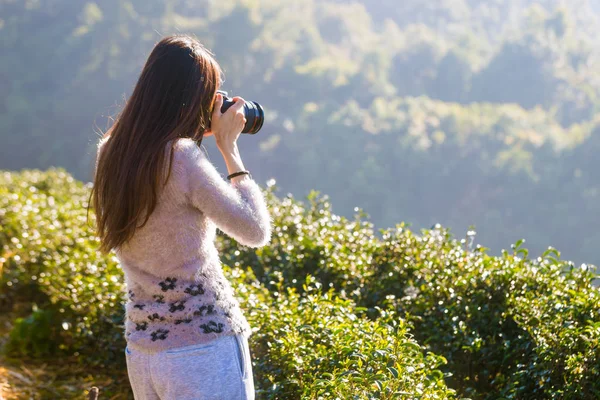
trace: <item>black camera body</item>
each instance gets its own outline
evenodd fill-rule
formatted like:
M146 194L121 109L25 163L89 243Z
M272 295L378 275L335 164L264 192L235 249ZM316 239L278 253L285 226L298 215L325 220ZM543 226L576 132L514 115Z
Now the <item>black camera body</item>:
M256 134L262 127L264 120L264 111L261 105L253 101L246 101L243 108L246 120L246 123L241 133L252 134ZM221 109L222 114L235 103L232 99L228 97L228 93L226 91L218 90L217 93L220 93L223 97L223 103Z

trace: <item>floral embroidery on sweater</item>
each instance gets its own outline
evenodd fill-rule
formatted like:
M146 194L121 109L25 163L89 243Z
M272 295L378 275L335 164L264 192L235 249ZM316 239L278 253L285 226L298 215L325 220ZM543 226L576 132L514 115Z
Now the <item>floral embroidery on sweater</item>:
M158 329L158 330L151 333L152 341L160 340L164 340L167 338L168 334L170 331L167 329Z
M159 283L160 287L161 285L161 290L165 292L169 290L173 290L175 287L175 283L177 282L177 278L166 278L165 281Z

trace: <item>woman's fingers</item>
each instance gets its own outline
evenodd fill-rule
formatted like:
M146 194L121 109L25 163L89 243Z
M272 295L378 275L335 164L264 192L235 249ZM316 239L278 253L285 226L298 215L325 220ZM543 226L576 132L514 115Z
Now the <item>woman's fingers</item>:
M213 116L220 116L221 114L221 109L223 102L223 98L221 94L219 93L217 93L213 110Z
M233 106L231 106L231 110L232 108L234 112L237 112L242 109L245 103L244 99L238 96L234 97L233 98L233 99L235 102Z
M242 130L246 122L245 114L243 110L244 105L245 103L244 99L238 96L237 96L232 99L235 101L234 106L230 107L232 108L234 113L235 113L234 118L236 118L237 126L240 131Z
M223 145L227 146L231 143L235 143L238 137L245 125L246 121L243 108L245 103L244 99L238 96L232 98L234 104L227 109L225 113L220 112L223 102L223 96L218 93L215 102L215 109L213 112L212 125L211 129L219 147Z

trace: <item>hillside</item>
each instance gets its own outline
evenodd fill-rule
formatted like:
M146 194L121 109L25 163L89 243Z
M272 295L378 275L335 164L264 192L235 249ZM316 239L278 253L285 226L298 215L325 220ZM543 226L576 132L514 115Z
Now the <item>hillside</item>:
M204 2L200 0L71 1L31 2L0 0L0 139L2 146L1 169L63 167L80 180L90 181L98 130L106 128L130 91L150 49L162 35L175 32L194 33L212 50L226 71L225 89L265 105L268 121L258 136L241 138L242 154L258 180L276 179L282 190L300 197L314 188L329 195L337 213L350 217L356 206L368 211L376 228L387 228L401 220L411 224L415 231L440 223L460 235L474 225L480 242L497 253L524 237L533 254L540 255L550 246L560 247L568 260L599 264L600 187L599 170L600 133L598 115L600 84L596 70L600 47L596 39L600 30L598 1L436 1L362 1L358 2L302 0Z

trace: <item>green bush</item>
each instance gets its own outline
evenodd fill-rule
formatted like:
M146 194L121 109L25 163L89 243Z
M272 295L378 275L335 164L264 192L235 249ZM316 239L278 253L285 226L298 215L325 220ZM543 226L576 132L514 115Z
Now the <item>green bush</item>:
M600 291L590 283L595 277L585 265L582 269L561 263L553 257L551 252L547 252L539 264L534 263L524 266L520 271L519 284L512 290L509 299L512 317L520 327L526 331L535 344L533 362L518 364L518 372L512 381L508 392L516 399L522 392L522 383L530 381L539 383L533 392L544 398L563 399L600 398Z
M278 289L272 297L264 287L261 291L248 290L248 283L260 288L250 269L244 271L239 268L231 270L226 267L226 273L233 278L236 293L241 293L242 304L255 331L252 338L259 398L280 399L330 399L363 399L367 398L390 399L454 399L454 391L447 388L438 367L446 362L444 358L430 353L424 354L423 348L410 337L407 324L393 312L381 311L380 317L375 322L363 316L365 310L355 306L351 301L340 299L332 288L323 293L321 283L309 274L302 284L303 294L299 294L295 288L284 286L283 277L276 273L278 280L272 284Z
M443 381L463 395L477 399L596 399L600 392L600 296L591 267L575 268L553 249L532 260L520 243L500 257L488 256L484 247L471 245L472 235L459 242L440 226L417 235L401 224L377 237L360 212L353 221L333 215L327 198L311 192L306 205L290 197L279 200L271 189L266 192L275 223L272 244L262 249L244 248L222 234L218 237L226 272L241 299L248 319L256 330L251 341L258 393L267 398L452 398L452 394ZM124 294L123 273L114 257L101 257L93 228L93 213L87 226L85 208L89 189L59 168L46 171L0 172L0 295L3 310L19 314L5 350L11 355L40 357L76 354L87 365L124 365L122 323Z
M0 174L0 242L3 267L0 279L0 298L5 305L33 302L41 311L18 321L15 328L22 334L14 336L8 347L15 355L26 353L30 350L43 348L48 355L64 352L84 357L88 362L103 364L121 359L124 342L120 325L124 314L122 308L124 286L121 270L115 258L102 256L97 250L98 241L91 223L86 226L86 210L89 193L89 187L75 180L61 168L44 171L33 170L16 173L4 172ZM41 312L53 314L45 323L48 329L33 333L40 322ZM95 220L90 212L90 222ZM38 342L43 342L43 347L38 346Z
M0 184L1 206L0 210L2 257L3 266L0 293L8 310L27 301L27 295L36 294L30 315L16 319L5 351L11 356L45 357L76 354L84 364L124 367L122 321L124 294L123 273L113 257L104 260L98 252L92 224L85 225L85 204L89 188L74 180L61 169L46 172L2 173ZM284 278L277 269L262 271L274 280L267 289L254 275L251 269L243 270L241 265L224 268L241 299L250 324L257 329L251 341L257 392L261 398L281 399L314 398L411 398L441 399L453 397L453 390L447 388L438 367L444 363L444 358L425 352L410 336L407 324L392 312L385 312L375 321L370 320L350 301L336 296L333 287L326 293L320 292L321 283L308 274L310 263L295 273L303 276L301 294L293 287L284 289ZM321 278L342 284L349 275L337 271L329 276L325 271ZM356 287L355 283L347 283L342 287ZM320 222L326 230L327 222L321 218ZM286 208L275 213L287 214Z
M256 250L240 247L230 239L221 237L221 250L229 262L252 266L261 282L269 288L281 275L286 285L301 290L306 274L314 270L325 287L336 288L340 296L367 308L367 315L375 319L374 306L395 309L415 325L415 335L434 352L448 358L448 363L443 369L453 375L446 381L464 395L476 398L576 398L583 395L593 399L599 389L596 366L600 361L596 326L600 317L589 310L600 309L598 294L591 281L594 275L553 257L552 250L539 259L527 260L527 249L515 247L516 255L506 253L499 257L489 256L481 246L471 249L474 232L461 241L453 239L449 231L438 227L416 235L402 224L382 232L382 239L376 239L371 226L357 215L356 222L333 215L327 197L318 198L312 193L306 206L290 197L279 201L271 194L270 200L275 220L274 236L270 247ZM557 313L543 330L533 328L535 319L528 312L547 312ZM576 328L568 328L572 314L588 315ZM561 340L562 346L546 346L543 341L551 339L541 335L552 335L551 344ZM584 284L573 285L573 276L581 273ZM537 305L522 300L528 296L542 302ZM534 289L545 282L547 288L544 294ZM578 297L562 299L562 293L575 293ZM552 309L559 300L565 308Z
M408 315L415 328L416 338L431 350L447 358L447 369L453 373L448 385L460 389L463 395L475 398L546 399L596 399L600 389L600 342L598 332L600 325L600 295L593 283L594 276L588 268L573 268L572 264L558 260L558 252L551 249L535 260L526 259L527 250L515 244L515 254L504 253L502 257L491 257L479 246L471 252L466 240L453 240L448 231L440 228L424 231L422 236L417 236L400 225L397 229L385 231L381 248L374 257L374 273L370 292L364 299L365 306L385 301Z

